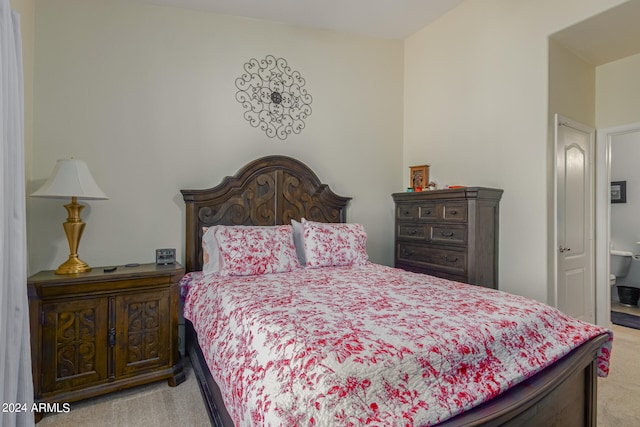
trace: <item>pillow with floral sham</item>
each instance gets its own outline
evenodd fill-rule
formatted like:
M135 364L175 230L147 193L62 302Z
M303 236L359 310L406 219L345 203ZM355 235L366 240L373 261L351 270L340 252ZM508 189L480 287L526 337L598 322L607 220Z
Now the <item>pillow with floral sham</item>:
M219 272L220 276L241 276L288 272L299 267L293 240L293 230L291 225L265 227L255 226L217 226L214 235L218 244L220 265Z
M361 224L333 223L322 223L309 221L302 219L304 243L304 250L306 258L306 266L312 268L332 266L341 266L362 265L368 263L368 255L366 251L366 244L367 236L365 228Z

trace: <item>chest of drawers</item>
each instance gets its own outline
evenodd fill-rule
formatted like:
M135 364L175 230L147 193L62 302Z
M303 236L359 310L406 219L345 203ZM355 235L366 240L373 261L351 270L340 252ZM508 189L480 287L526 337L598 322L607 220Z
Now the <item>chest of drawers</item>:
M395 203L395 266L399 268L472 284L498 289L498 251L499 205L503 190L480 187L465 187L465 188L406 193L394 193L392 196Z

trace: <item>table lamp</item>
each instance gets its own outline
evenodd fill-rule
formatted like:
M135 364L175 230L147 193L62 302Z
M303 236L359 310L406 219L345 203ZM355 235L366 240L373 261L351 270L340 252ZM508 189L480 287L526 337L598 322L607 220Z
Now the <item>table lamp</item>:
M31 197L56 198L71 198L71 203L64 206L69 214L67 220L63 225L68 241L70 252L69 258L55 270L55 274L73 274L91 271L91 266L78 258L78 247L85 225L81 219L80 214L84 206L77 203L77 199L86 199L103 200L108 198L95 182L85 162L72 158L58 160L52 173L43 186L33 193Z

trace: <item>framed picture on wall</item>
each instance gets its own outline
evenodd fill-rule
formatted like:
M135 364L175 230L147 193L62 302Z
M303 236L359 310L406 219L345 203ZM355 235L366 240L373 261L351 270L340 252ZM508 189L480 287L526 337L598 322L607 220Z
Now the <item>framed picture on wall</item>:
M626 181L616 181L611 183L611 203L626 203Z
M429 165L422 165L418 166L410 166L410 186L415 190L420 191L423 189L427 188L429 181Z

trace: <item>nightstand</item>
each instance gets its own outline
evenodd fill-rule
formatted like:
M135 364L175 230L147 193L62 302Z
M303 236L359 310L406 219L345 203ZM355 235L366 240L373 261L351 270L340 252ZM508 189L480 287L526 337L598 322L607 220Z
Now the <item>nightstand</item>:
M166 378L170 386L175 386L184 381L185 377L178 350L178 314L179 294L178 283L185 272L180 264L167 265L145 264L134 267L118 266L114 272L105 272L105 267L95 267L91 272L68 275L57 275L52 271L42 271L30 277L27 283L29 300L33 381L36 402L71 402Z

